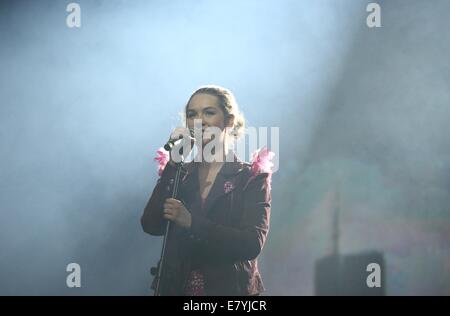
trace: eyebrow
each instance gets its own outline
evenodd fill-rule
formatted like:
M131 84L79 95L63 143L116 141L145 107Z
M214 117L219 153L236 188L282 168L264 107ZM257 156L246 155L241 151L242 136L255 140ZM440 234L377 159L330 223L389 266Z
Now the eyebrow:
M212 109L215 110L216 108L212 106L209 106L203 109L204 110ZM197 110L193 109L189 109L186 111L190 112L188 111L194 111L194 112Z

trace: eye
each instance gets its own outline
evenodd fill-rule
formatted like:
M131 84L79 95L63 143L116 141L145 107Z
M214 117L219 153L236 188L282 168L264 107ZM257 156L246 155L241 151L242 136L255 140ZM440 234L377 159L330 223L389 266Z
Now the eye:
M206 114L209 115L213 115L216 113L213 111L206 111Z
M191 112L190 111L187 115L188 118L191 118L195 116L195 113Z

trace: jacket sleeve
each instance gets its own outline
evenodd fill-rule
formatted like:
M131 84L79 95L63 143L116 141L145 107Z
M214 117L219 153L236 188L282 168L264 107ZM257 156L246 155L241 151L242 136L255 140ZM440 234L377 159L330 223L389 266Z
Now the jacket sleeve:
M170 196L171 190L171 186L170 179L175 179L176 168L169 162L165 167L161 176L158 180L156 185L146 206L143 214L141 218L141 223L143 230L147 233L151 235L158 236L164 235L165 231L165 225L167 221L163 218L163 205L165 200Z
M199 214L192 214L192 219L190 233L190 237L196 241L199 246L203 245L210 254L233 261L240 260L254 260L260 253L266 240L269 229L271 202L271 193L268 181L268 173L261 173L250 181L243 194L242 213L241 221L237 227L231 227L218 224Z

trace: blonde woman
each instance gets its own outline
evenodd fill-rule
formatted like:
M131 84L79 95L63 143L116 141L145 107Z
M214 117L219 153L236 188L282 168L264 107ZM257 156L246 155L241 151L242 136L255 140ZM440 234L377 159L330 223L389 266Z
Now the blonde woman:
M166 253L160 291L160 295L259 295L265 290L258 267L257 261L268 235L271 204L271 170L273 153L264 148L256 152L251 163L241 162L228 146L231 137L239 138L245 126L245 120L232 93L227 89L217 86L210 85L198 88L190 97L185 107L185 128L194 128L194 120L201 120L202 131L215 127L221 130L218 138L214 140L224 149L219 158L209 162L205 159L196 159L184 165L185 172L179 185L177 199L171 198L171 191L176 169L172 156L157 158L160 162L160 177L146 206L141 221L144 231L152 235L160 236L165 234L166 221L171 221L170 231L166 246ZM203 145L207 145L213 139L206 136L202 139ZM183 129L177 128L171 136L181 133ZM203 155L201 149L197 155Z

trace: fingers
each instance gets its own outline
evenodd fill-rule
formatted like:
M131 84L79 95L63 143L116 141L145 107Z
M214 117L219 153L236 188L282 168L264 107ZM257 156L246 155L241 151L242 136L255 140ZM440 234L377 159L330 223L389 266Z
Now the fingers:
M173 212L166 210L165 210L163 214L163 218L169 220L174 220L176 218L174 214L173 213Z
M169 207L176 207L184 205L182 203L182 202L176 199L172 198L168 198L165 200L164 207L164 208Z
M165 200L163 211L163 219L169 220L182 227L191 227L191 216L189 210L187 210L182 202L173 198L169 198Z
M169 220L173 220L177 218L179 214L179 206L182 205L181 201L177 200L173 198L167 198L163 206L164 210L163 211L163 216L164 218Z
M167 219L172 220L176 218L177 218L178 212L176 209L166 208L164 208L163 215L164 218Z

